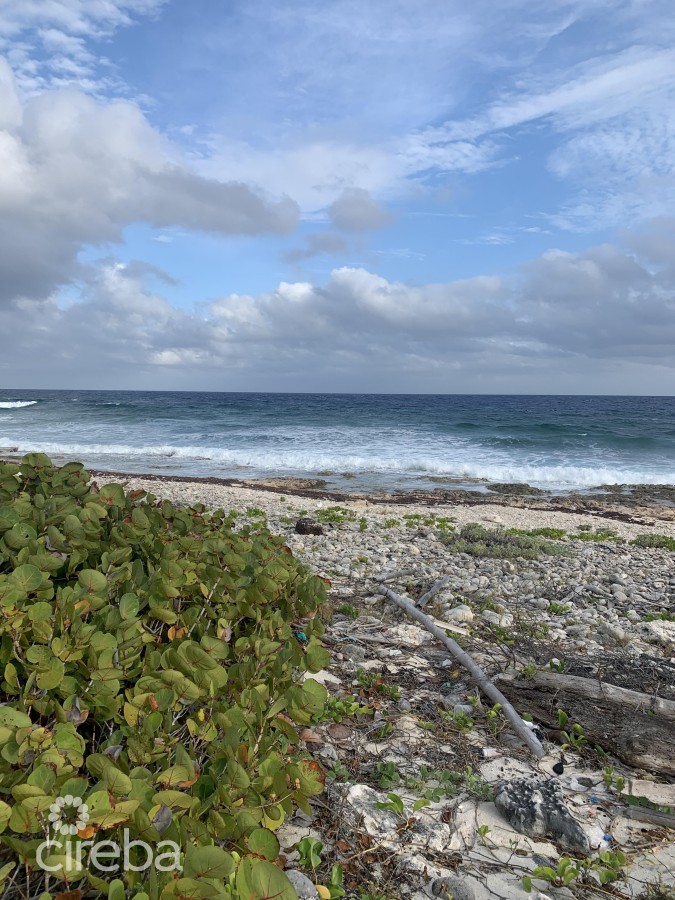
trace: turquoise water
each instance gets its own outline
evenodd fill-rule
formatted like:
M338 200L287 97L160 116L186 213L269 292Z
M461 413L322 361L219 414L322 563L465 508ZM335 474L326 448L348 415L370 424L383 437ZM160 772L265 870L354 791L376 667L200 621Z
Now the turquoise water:
M517 481L554 489L586 488L607 483L675 483L675 398L533 396L269 394L43 391L0 391L0 450L40 450L60 459L79 459L94 468L166 474L249 478L274 475L323 476L331 487L346 490L438 487L455 479L476 487L488 481Z

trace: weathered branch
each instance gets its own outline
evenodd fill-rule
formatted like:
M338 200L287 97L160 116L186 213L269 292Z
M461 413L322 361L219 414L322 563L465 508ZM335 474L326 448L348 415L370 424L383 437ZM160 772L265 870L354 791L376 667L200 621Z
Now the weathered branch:
M422 612L410 601L388 588L380 585L378 592L396 604L445 645L450 654L468 671L477 685L492 701L501 705L504 714L514 730L530 749L538 759L545 755L544 748L513 707L474 660L428 616Z
M418 569L412 568L398 570L385 572L378 575L373 575L373 580L379 583L383 583L400 579L408 576L418 574Z
M629 766L675 776L675 751L674 702L585 678L543 672L536 673L533 679L501 678L499 683L504 693L522 708L527 709L536 721L561 733L559 710L564 710L571 723L577 723L582 727L584 739L591 745L597 745L616 756Z
M418 608L422 609L432 598L450 582L450 578L448 576L444 576L436 581L429 590L418 599L416 604Z
M592 679L550 672L538 672L529 680L533 685L553 691L564 691L583 696L591 699L612 701L625 707L651 713L661 718L675 721L675 702L652 695L614 686L604 682Z

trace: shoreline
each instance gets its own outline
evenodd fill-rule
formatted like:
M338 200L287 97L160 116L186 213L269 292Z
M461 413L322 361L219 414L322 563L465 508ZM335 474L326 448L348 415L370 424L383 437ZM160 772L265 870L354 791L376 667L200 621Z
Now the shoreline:
M350 494L307 488L300 479L253 480L187 477L88 470L98 483L118 481L133 488L141 488L184 505L199 502L208 507L220 507L244 510L250 507L262 507L266 515L277 524L282 519L305 512L311 515L334 506L341 506L357 517L365 515L378 523L392 519L421 515L446 516L458 526L475 522L491 527L530 529L546 527L561 528L568 532L576 532L579 528L610 529L620 538L633 539L639 534L664 534L675 539L675 508L660 505L654 501L647 505L639 505L621 495L589 499L572 494L567 498L497 493L483 494L470 491L442 491L393 494Z

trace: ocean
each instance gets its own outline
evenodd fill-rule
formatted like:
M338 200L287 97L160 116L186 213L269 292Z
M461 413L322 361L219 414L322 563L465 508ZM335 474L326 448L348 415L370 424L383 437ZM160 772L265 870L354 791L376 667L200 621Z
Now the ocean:
M139 473L244 478L279 476L321 477L331 491L410 490L457 486L483 491L488 482L520 482L555 490L588 489L604 484L675 483L675 397L518 396L222 393L0 390L0 454L42 451L59 461L77 459L91 468Z

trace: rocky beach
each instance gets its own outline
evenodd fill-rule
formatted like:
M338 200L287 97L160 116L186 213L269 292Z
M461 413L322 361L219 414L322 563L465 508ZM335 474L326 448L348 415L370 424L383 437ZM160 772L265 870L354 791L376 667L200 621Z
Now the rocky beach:
M266 523L306 565L330 583L325 644L331 652L331 666L315 676L330 690L330 716L301 732L307 748L328 772L327 793L314 802L312 818L299 814L278 832L287 866L296 868L299 897L319 897L311 882L326 883L332 864L342 865L347 896L375 898L485 898L574 896L672 898L675 885L675 521L665 487L636 496L615 489L597 497L544 498L528 492L479 497L460 492L408 496L327 497L299 480L256 484L96 474L99 485L114 479L185 506L197 503L236 511L240 525ZM524 718L533 717L546 755L536 760L510 729L499 708L484 697L442 645L381 594L383 586L417 603L486 670ZM599 700L574 694L582 683L600 685ZM307 847L322 844L308 869ZM662 722L654 704L666 710Z

